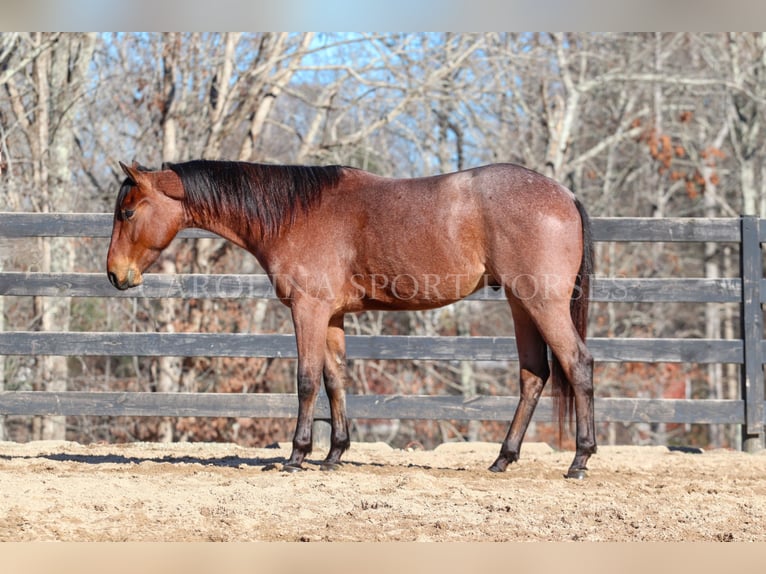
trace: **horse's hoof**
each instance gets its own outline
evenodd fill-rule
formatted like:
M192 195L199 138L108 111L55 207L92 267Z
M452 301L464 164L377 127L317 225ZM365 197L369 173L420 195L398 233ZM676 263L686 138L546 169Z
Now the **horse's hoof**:
M508 465L508 461L501 457L496 460L489 468L489 472L490 471L494 473L500 473L505 471Z
M299 464L292 463L287 463L283 465L282 470L283 472L292 473L300 472L304 470L304 468Z
M342 463L338 462L328 462L324 461L320 466L320 470L323 471L335 471L340 469L342 465Z
M570 469L564 477L568 479L583 480L587 477L587 469Z

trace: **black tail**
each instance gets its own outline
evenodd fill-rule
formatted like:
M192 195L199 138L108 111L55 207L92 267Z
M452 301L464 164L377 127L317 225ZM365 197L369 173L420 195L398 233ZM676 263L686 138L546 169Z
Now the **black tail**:
M570 304L570 314L575 327L584 343L586 336L590 291L590 280L593 273L593 243L590 219L583 205L579 200L575 198L575 204L581 217L583 250L579 272L575 280L574 290ZM573 389L558 360L554 355L552 359L551 377L552 381L552 392L554 399L554 412L556 413L559 426L559 442L563 435L565 419L571 427L574 398Z

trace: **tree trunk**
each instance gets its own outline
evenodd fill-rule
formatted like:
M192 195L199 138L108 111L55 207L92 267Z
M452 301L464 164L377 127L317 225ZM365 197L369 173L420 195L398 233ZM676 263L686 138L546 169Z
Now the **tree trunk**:
M180 39L176 33L169 33L164 37L163 54L163 69L162 92L164 113L161 118L162 140L162 162L178 161L177 115L178 101L176 95L176 81L177 65L179 57ZM156 386L157 392L176 392L180 390L182 371L182 357L162 356L157 361ZM160 300L160 311L158 315L158 331L171 333L175 331L174 321L176 317L178 305L175 299L164 298ZM158 428L158 441L163 442L173 442L175 424L173 418L163 417ZM177 273L177 266L172 255L173 251L167 251L160 262L163 273L172 274Z
M714 218L719 216L718 203L717 179L713 177L717 173L713 161L705 161L701 171L705 181L704 204L706 217ZM706 339L721 339L724 325L724 306L720 304L710 303L705 306L706 321L705 332ZM707 365L709 397L713 399L722 399L726 398L724 387L724 367L721 363ZM720 244L709 242L704 245L705 278L721 278L720 259ZM725 446L725 427L721 425L709 425L709 441L712 446L719 447ZM728 125L724 124L711 145L713 149L720 149L728 133ZM704 134L700 134L700 141L704 141Z
M75 195L71 191L72 173L72 154L75 147L75 133L74 122L77 111L82 102L82 89L95 46L95 34L74 34L61 37L50 52L43 52L34 64L37 93L37 130L39 155L34 159L39 165L39 182L44 211L69 212L73 211ZM70 238L49 238L42 241L42 270L53 273L70 272L74 267L74 248ZM40 326L43 331L69 331L71 298L41 298L37 299L40 316ZM66 357L48 356L40 358L37 384L46 391L63 391L67 389L68 369ZM63 440L67 434L65 417L42 417L36 438L51 440Z

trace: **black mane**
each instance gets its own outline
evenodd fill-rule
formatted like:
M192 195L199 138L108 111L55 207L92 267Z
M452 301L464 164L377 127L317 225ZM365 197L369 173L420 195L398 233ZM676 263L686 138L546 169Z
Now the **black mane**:
M307 212L320 200L323 189L337 185L343 168L339 166L310 166L276 165L223 161L197 160L178 164L164 164L162 168L173 170L180 178L184 188L186 209L194 222L226 219L227 225L237 228L243 232L254 227L260 228L260 238L277 236L285 224L292 224L299 212Z

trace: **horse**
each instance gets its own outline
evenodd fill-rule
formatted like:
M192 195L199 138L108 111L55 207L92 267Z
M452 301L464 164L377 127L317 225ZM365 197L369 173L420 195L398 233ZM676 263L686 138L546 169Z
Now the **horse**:
M298 411L290 458L282 465L285 471L302 470L305 457L312 451L313 412L323 378L331 410L331 447L320 469L336 469L350 444L344 386L348 378L343 315L368 310L425 310L452 304L487 286L504 291L512 313L520 370L520 399L497 458L488 469L500 473L518 459L524 435L549 376L560 432L565 419L572 424L572 408L576 417L576 453L565 477L579 479L586 478L587 462L596 449L593 401L593 359L585 343L593 249L588 212L568 188L543 175L516 164L492 164L447 174L405 179L389 178L346 166L277 165L224 161L198 160L165 164L156 170L119 163L125 177L117 196L106 266L110 283L120 291L142 284L142 275L182 229L192 227L211 231L252 253L265 270L280 301L290 309L298 353L297 376Z

